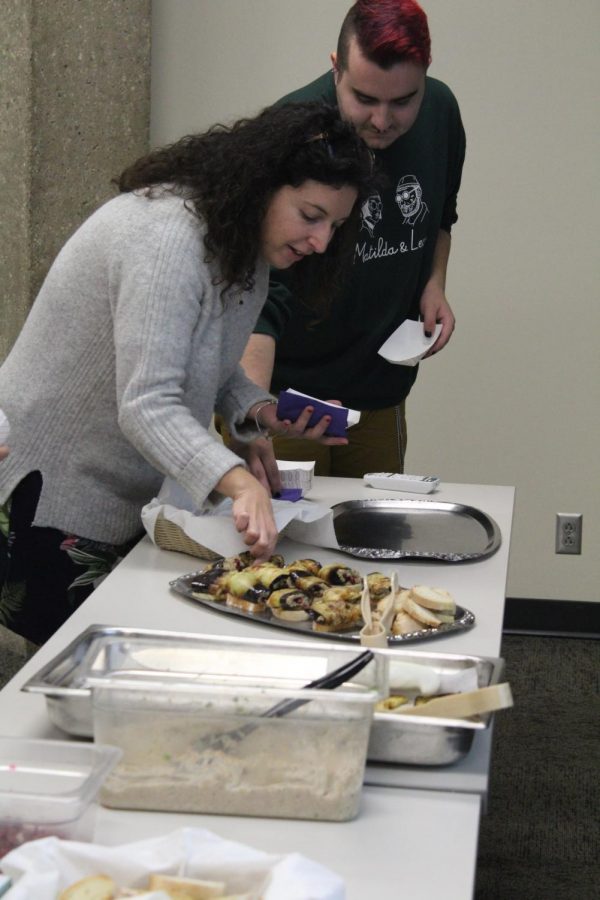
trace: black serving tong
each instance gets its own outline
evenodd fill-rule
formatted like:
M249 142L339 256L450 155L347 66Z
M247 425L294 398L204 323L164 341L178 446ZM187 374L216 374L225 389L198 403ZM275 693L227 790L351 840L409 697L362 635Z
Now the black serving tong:
M303 686L302 690L319 689L335 689L362 670L375 656L370 650L366 650L358 656L323 676ZM260 726L253 721L235 729L208 737L195 743L195 749L200 752L210 749L224 751L229 750ZM260 715L260 718L282 717L304 705L311 702L312 697L306 699L296 698L282 700Z

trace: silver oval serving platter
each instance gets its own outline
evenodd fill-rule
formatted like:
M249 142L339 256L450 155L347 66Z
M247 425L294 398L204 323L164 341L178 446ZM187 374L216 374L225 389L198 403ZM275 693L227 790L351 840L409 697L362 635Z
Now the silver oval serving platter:
M314 631L310 620L296 622L273 617L269 611L248 612L237 607L227 605L225 601L216 601L194 591L192 585L203 572L198 571L176 578L168 584L177 593L205 607L221 614L240 617L244 620L271 627L333 641L356 642L360 641L360 632L362 621L356 628L337 632L326 632ZM455 632L467 630L475 624L475 614L457 604L455 620L451 623L441 625L435 628L428 628L400 635L388 635L388 645L393 646L410 642L428 640Z
M371 499L344 501L333 506L334 530L341 550L351 555L368 559L427 559L454 563L479 560L490 556L501 546L501 530L491 517L479 509L461 504L425 499L395 499Z

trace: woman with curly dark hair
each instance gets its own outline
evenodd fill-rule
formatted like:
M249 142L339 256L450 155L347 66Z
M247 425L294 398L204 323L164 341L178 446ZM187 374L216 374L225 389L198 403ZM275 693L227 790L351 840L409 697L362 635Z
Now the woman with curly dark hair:
M337 189L351 185L363 194L372 169L371 155L358 143L353 129L341 121L336 111L321 104L297 102L284 111L277 107L268 108L255 118L240 120L229 128L218 125L203 134L186 137L175 144L155 151L127 168L116 182L121 192L132 191L152 185L174 183L177 191L183 191L190 205L207 226L204 241L210 257L218 259L221 281L227 289L236 284L252 289L254 268L261 253L263 221L275 191L286 185L294 189L311 180ZM325 311L343 269L343 255L352 243L352 225L357 228L360 205L354 204L348 225L328 237L327 255L323 258L307 256L295 272L298 288L315 311ZM276 268L288 268L290 262L280 262L268 260ZM291 258L296 262L304 258L301 254ZM311 281L310 294L305 286Z
M274 397L247 379L238 363L267 293L269 265L284 270L296 264L299 282L325 301L337 282L345 232L350 231L357 215L357 199L367 195L371 180L370 152L336 111L318 103L274 107L229 127L219 126L148 154L123 172L117 182L121 193L94 213L67 242L51 268L16 344L0 370L0 404L11 425L10 453L0 467L0 511L9 516L8 540L0 534L0 622L37 643L46 639L93 589L92 581L140 535L140 509L156 495L165 475L177 481L201 508L214 495L231 497L234 524L257 560L271 556L278 538L269 493L248 471L241 459L210 434L209 423L216 410L237 439L250 440L265 430L331 442L339 439L323 437L328 421L308 429L308 409L294 424L276 418ZM86 576L80 563L92 559L93 571Z

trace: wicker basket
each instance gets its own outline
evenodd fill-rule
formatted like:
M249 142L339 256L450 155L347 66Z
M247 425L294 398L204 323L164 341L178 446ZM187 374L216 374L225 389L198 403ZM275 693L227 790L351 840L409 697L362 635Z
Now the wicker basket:
M182 528L165 518L161 511L156 520L154 531L154 540L157 546L162 549L178 552L208 560L220 559L220 555L193 540L184 532Z

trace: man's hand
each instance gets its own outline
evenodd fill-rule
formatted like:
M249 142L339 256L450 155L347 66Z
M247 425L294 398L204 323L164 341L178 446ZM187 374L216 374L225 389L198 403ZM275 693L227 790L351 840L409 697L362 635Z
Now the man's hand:
M429 357L446 346L455 328L455 318L451 308L445 296L444 290L432 279L426 286L421 297L420 310L423 321L423 329L425 333L433 334L436 323L442 323L442 329L436 341L423 358Z
M420 303L420 312L423 319L423 329L426 335L433 334L436 324L441 322L442 328L436 341L423 358L427 358L442 349L449 341L455 327L455 318L445 295L446 276L451 244L450 233L440 228L435 245L431 276L421 296Z

